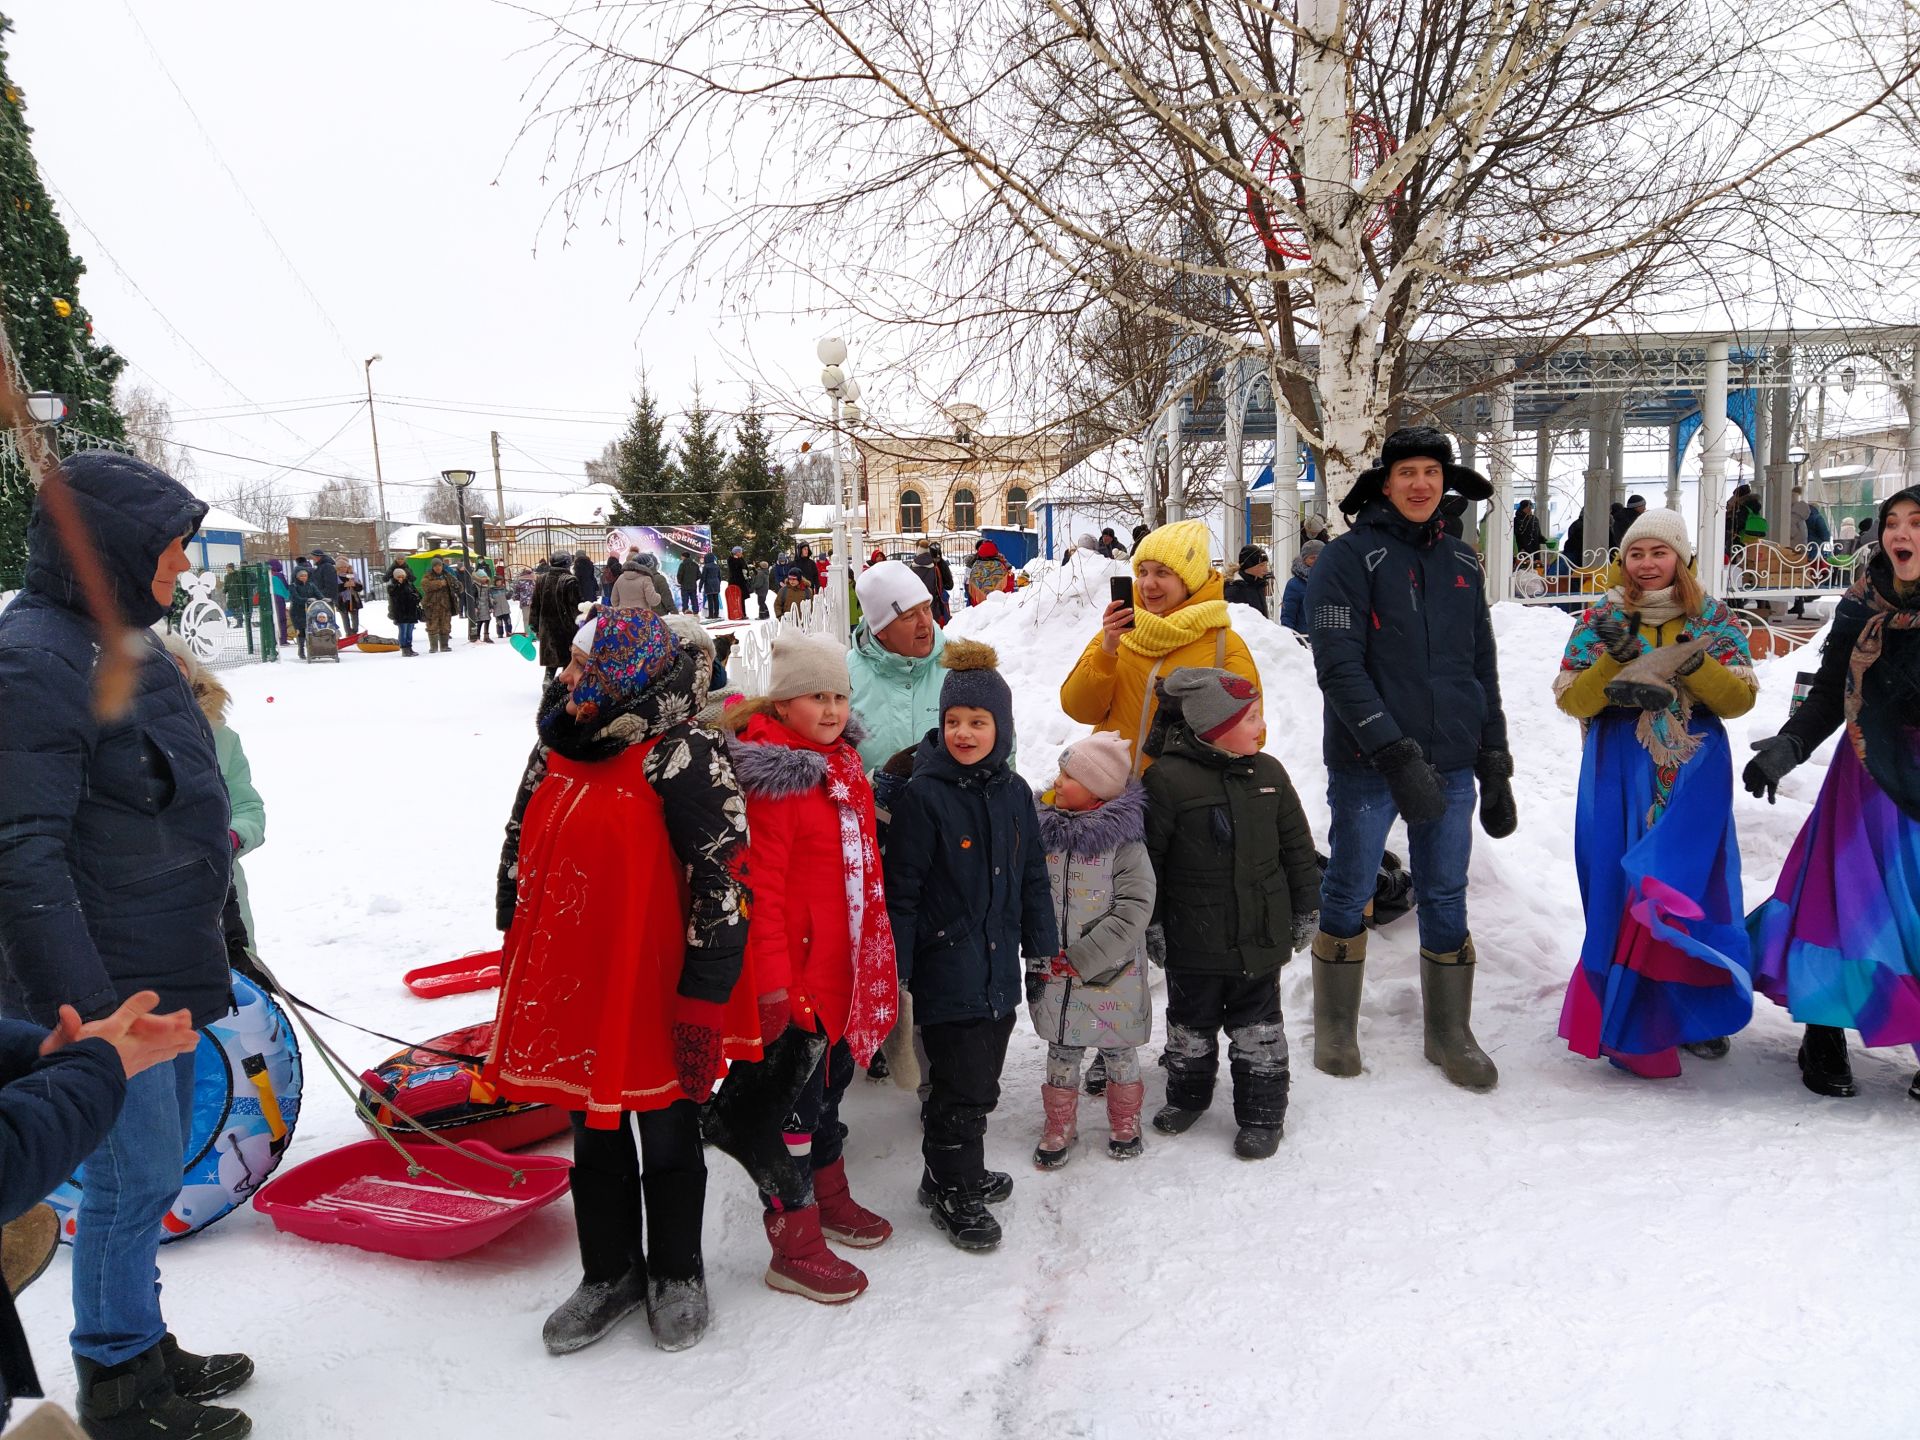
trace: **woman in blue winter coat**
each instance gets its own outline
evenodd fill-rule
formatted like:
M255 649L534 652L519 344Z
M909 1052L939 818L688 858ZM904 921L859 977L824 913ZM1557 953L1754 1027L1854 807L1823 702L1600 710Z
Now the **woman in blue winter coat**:
M1283 591L1280 621L1283 626L1302 635L1309 633L1306 600L1309 577L1327 543L1319 540L1307 540L1301 547L1300 553L1293 563L1289 579Z
M902 984L908 988L929 1064L929 1094L924 1106L922 1203L931 1208L934 1222L960 1249L988 1249L998 1244L1002 1231L986 1206L1011 1195L1011 1177L985 1167L984 1138L987 1121L999 1099L999 1077L1024 988L1022 955L1048 962L1060 952L1044 846L1032 792L1008 763L1014 737L1011 695L991 647L955 640L945 647L940 722L919 744L910 780L894 802L884 864L886 897Z

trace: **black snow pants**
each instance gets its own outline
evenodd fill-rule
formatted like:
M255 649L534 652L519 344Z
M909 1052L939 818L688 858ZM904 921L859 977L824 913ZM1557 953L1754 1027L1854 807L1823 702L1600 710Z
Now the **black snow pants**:
M1290 1082L1288 1048L1281 1013L1277 973L1259 979L1167 968L1167 1040L1159 1062L1167 1071L1166 1102L1183 1110L1207 1110L1212 1100L1218 1065L1218 1032L1224 1030L1228 1036L1235 1119L1239 1124L1279 1127L1283 1124Z

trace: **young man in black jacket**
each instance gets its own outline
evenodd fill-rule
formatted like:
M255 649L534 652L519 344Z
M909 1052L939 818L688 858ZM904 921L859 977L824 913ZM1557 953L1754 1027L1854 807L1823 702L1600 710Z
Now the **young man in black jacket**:
M1495 839L1513 833L1517 820L1510 782L1512 772L1482 567L1472 546L1445 534L1438 511L1446 489L1478 501L1492 494L1485 477L1454 463L1451 441L1437 430L1417 427L1388 436L1379 463L1361 474L1341 505L1353 526L1324 550L1308 581L1307 608L1315 666L1324 701L1323 756L1329 771L1330 860L1322 886L1320 933L1315 937L1315 1066L1328 1074L1351 1076L1360 1072L1357 1027L1366 945L1364 909L1373 892L1389 829L1396 814L1407 821L1421 944L1426 1056L1455 1084L1483 1092L1497 1084L1497 1071L1469 1030L1475 953L1467 926L1466 883L1478 776L1481 825Z

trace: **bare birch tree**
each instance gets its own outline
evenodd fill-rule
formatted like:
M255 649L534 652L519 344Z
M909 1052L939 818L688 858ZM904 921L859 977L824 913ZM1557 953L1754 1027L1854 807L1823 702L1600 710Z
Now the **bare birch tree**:
M1789 311L1814 291L1828 313L1861 311L1859 234L1825 228L1831 216L1872 205L1879 279L1914 255L1910 147L1863 144L1911 87L1920 58L1912 10L1901 0L1820 6L1789 0L1081 0L928 5L917 0L632 0L571 9L553 20L552 64L534 116L567 223L619 221L637 191L651 276L722 281L744 311L801 288L806 304L874 331L904 377L934 391L962 372L1036 397L1064 327L1101 305L1168 327L1173 378L1156 403L1173 403L1188 377L1229 358L1253 356L1340 489L1396 419L1460 399L1409 388L1425 356L1466 336L1537 358L1580 331L1675 315L1705 299Z

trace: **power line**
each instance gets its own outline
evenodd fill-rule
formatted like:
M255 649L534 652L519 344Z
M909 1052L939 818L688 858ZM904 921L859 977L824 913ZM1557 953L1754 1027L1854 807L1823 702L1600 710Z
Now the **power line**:
M221 154L180 84L170 71L136 15L129 0L122 0L127 14L160 71L172 87L198 130L207 148L224 171L242 200L333 336L342 353L350 359L355 358L338 327L249 196L237 175Z

